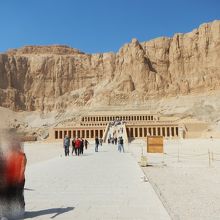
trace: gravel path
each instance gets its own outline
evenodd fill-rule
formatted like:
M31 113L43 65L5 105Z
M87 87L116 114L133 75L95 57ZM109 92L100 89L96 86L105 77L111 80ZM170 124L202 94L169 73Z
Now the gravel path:
M94 153L94 146L92 146L86 151L85 155L80 157L72 156L67 158L63 156L63 149L56 145L52 149L51 145L43 144L37 148L37 143L30 146L25 146L25 150L29 159L26 174L25 196L26 200L26 212L25 219L49 219L53 218L65 220L70 219L85 220L89 219L94 220L117 220L142 220L146 219L153 220L165 220L170 218L161 202L150 184L142 180L143 173L133 156L129 153L118 153L114 146L105 145L100 148L100 152ZM40 156L42 153L42 161Z

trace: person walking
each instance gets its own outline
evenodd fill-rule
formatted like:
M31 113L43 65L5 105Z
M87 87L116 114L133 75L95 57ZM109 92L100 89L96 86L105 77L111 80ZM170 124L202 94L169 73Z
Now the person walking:
M75 151L75 138L73 138L72 143L72 156Z
M65 156L69 156L69 150L70 142L70 138L66 135L64 139L64 144L63 142L64 148L64 150Z
M84 142L85 147L86 151L89 143L86 138Z
M99 140L97 136L95 139L95 152L98 152Z
M119 136L118 141L118 151L121 152L120 137Z
M102 146L103 140L101 137L99 140L100 146Z
M81 142L79 138L77 138L75 142L75 153L78 157L80 153L80 150Z
M80 142L81 140L80 147L80 154L84 155L83 154L84 148L84 141L81 137L81 139Z
M124 146L123 142L124 142L122 137L119 137L118 142L118 150L119 152L123 151L124 153Z

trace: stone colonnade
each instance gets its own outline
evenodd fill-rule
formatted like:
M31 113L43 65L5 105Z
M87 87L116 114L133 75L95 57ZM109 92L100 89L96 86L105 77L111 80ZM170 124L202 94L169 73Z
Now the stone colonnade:
M178 137L181 135L179 129L178 125L150 125L146 126L146 125L141 126L127 125L126 130L128 138L142 138L148 136L155 136L174 137ZM71 138L78 138L76 137L91 139L97 137L103 137L105 131L105 127L89 127L85 128L81 127L79 128L55 128L54 131L54 138L57 139L62 139L67 135Z
M128 137L129 138L139 138L149 136L155 136L172 137L178 137L179 135L179 129L178 125L172 125L166 126L168 125L165 125L161 126L131 126L133 127L127 126L126 129Z
M116 120L129 121L148 121L159 120L153 115L139 115L127 116L119 115L117 116L88 116L82 117L81 121L84 122L99 122L101 121L108 122Z
M54 129L54 138L57 139L62 139L67 135L71 138L77 138L77 137L81 138L85 138L89 139L92 138L99 137L99 138L103 136L105 129L103 128L84 128L80 127L82 128L76 128L72 129L68 128L58 128Z

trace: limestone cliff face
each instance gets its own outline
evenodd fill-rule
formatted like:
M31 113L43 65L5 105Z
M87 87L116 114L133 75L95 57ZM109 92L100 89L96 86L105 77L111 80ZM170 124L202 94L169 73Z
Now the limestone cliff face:
M9 51L4 54L0 54L0 106L6 107L16 110L31 110L50 111L55 110L59 111L68 108L86 105L90 106L103 105L115 105L139 103L143 103L150 99L156 99L170 96L185 95L197 92L201 93L208 90L216 90L220 89L220 21L214 21L214 22L201 25L198 29L186 34L175 34L173 38L166 38L164 37L145 42L140 43L135 39L121 48L118 53L88 54L83 53L78 50L64 46L27 46L23 48Z

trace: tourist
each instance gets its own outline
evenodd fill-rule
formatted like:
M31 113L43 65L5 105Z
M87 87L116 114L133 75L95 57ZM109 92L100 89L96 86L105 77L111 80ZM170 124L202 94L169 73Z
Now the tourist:
M77 138L75 142L75 153L78 157L80 153L80 150L81 142L79 138Z
M98 152L99 140L97 136L95 139L95 152Z
M72 143L72 156L75 151L75 138L73 138Z
M4 179L5 175L5 159L2 147L0 145L0 220L2 216L7 215L7 206L6 208L7 203L6 198L7 200L6 194L7 196L6 192L6 188L5 177Z
M116 146L117 144L117 137L115 137L114 142Z
M69 156L69 150L70 142L70 138L66 135L64 139L64 148L65 156Z
M80 144L80 154L82 154L83 156L84 146L84 141L81 137Z
M23 217L25 208L24 192L25 178L26 156L22 150L19 141L14 139L9 144L9 150L5 158L4 173L4 175L0 177L5 180L4 181L5 191L4 198L0 200L2 201L4 200L6 207L5 214L4 212L5 219L20 219Z
M85 139L84 143L86 151L89 143L87 139Z
M100 146L102 146L103 140L101 137L99 140Z
M123 151L124 153L124 142L122 137L119 138L120 152Z

